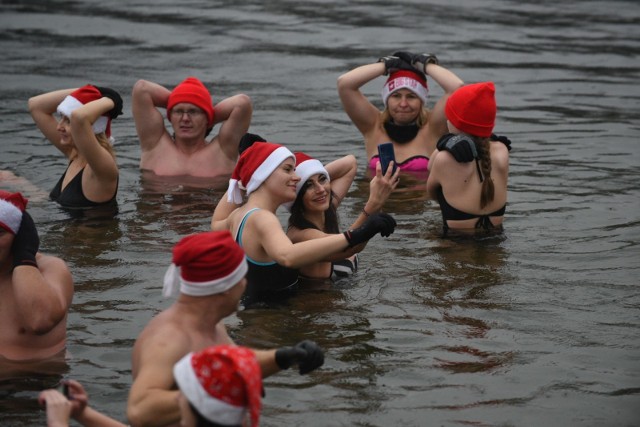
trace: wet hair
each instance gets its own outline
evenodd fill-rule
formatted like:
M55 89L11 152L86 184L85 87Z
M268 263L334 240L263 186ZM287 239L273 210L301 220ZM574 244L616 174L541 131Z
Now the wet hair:
M299 229L306 229L310 228L317 229L319 228L304 216L304 207L303 198L305 193L308 188L305 183L295 200L291 208L291 214L288 221L288 228L295 227ZM330 191L330 202L329 207L325 212L325 219L324 230L319 230L329 234L339 234L339 220L336 207L333 202L334 197L334 193Z
M421 128L427 124L429 120L430 115L430 111L423 107L419 113L415 122L418 127ZM392 120L391 114L386 106L384 110L381 114L381 120L380 124L382 129L384 130L384 124Z
M490 143L489 138L473 136L478 152L480 167L482 174L482 185L480 203L480 208L482 209L488 204L493 201L495 192L494 185L491 175L491 169L492 169L490 153Z
M199 427L241 427L240 425L236 426L223 425L209 420L202 415L193 405L189 402L190 407L196 419L196 426Z

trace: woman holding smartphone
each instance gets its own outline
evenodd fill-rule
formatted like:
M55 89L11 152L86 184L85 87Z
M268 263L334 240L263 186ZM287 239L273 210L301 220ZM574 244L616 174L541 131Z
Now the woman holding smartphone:
M483 82L464 86L453 93L447 101L445 110L450 134L443 136L438 143L430 164L430 172L427 182L427 193L430 198L438 200L442 214L445 234L451 229L462 230L487 230L501 229L506 206L510 142L506 137L496 141L491 140L496 114L495 88L493 82Z
M296 269L322 260L364 243L377 234L388 236L395 230L395 221L391 216L381 213L373 214L358 228L341 233L294 244L286 235L275 212L280 205L295 201L299 177L295 172L295 156L285 147L279 144L264 142L256 142L242 153L232 175L227 193L226 205L232 204L239 205L243 203L242 190L246 193L247 201L224 219L216 220L215 212L212 221L212 230L229 230L246 253L249 266L245 304L266 298L284 295L296 287L298 273Z
M417 55L406 52L396 52L393 56L382 57L375 63L360 66L340 76L337 83L339 95L345 111L364 137L366 152L370 170L374 170L379 160L377 153L378 145L392 141L398 168L404 171L427 173L429 159L440 136L447 133L446 120L444 113L444 107L447 97L463 84L463 81L450 71L440 66L436 57L428 54ZM360 90L363 85L382 75L389 75L381 93L385 109L381 111L366 98ZM443 97L438 100L432 110L427 109L428 86L426 76L430 77L438 83L445 92Z
M43 134L68 160L68 167L50 194L50 198L66 208L89 208L114 204L118 186L119 173L111 138L111 120L122 114L122 100L119 94L112 89L88 85L79 88L53 91L30 98L28 102L29 110L35 123Z
M316 239L339 233L339 223L337 209L350 187L355 177L357 169L356 158L351 154L328 163L326 167L319 161L299 152L296 156L296 173L301 178L296 187L297 196L294 202L284 205L291 212L287 234L293 243ZM364 249L364 244L341 253L335 254L322 261L299 267L300 277L316 279L333 279L351 274L357 270L357 253ZM356 220L350 228L354 229L362 225L371 214L379 212L398 183L399 169L393 173L390 167L384 176L378 164L375 177L371 180L369 198Z

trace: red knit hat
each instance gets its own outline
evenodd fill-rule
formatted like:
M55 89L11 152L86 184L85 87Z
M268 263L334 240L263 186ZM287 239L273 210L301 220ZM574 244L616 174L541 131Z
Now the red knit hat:
M295 152L296 164L296 174L301 178L296 187L296 194L299 194L306 181L312 176L318 174L323 174L329 181L330 179L329 174L323 165L319 160L313 158L302 152ZM290 211L294 201L283 204L286 209Z
M205 296L223 292L231 288L245 277L248 269L244 252L233 239L229 231L213 231L186 236L173 248L173 261L165 275L163 293L166 297L172 295L179 283L181 293L192 296Z
M263 142L257 142L254 143L242 153L235 167L230 180L228 190L228 201L237 204L241 204L243 200L240 190L244 189L248 195L257 189L283 161L290 157L295 160L294 154L284 146L275 143Z
M17 233L21 224L22 216L28 202L19 192L13 193L7 192L9 191L0 190L0 228L2 228L14 235Z
M175 364L173 370L174 377L180 391L196 410L208 420L223 425L242 425L247 413L251 416L251 426L258 426L261 407L262 373L254 352L247 348L229 345L220 345L207 348L199 352L188 354Z
M413 92L422 100L423 104L426 104L428 95L428 89L426 77L418 71L414 72L409 70L401 70L391 73L382 90L382 96L384 104L386 107L388 97L393 93L404 88L411 90Z
M194 77L189 77L174 88L174 90L170 93L167 104L167 117L170 119L171 112L174 106L179 103L190 103L205 111L207 118L207 124L208 128L213 127L214 121L214 109L211 94L200 80Z
M482 82L463 86L458 89L448 98L445 109L445 113L447 118L455 127L468 134L481 137L489 137L494 127L497 109L495 98L495 87L493 82Z
M57 112L67 117L71 117L73 111L82 106L90 102L98 100L102 98L101 92L93 85L86 85L79 88L66 97L57 107ZM111 118L106 115L102 115L93 123L92 127L95 134L105 133L107 137L111 137L111 131L110 127L111 123Z

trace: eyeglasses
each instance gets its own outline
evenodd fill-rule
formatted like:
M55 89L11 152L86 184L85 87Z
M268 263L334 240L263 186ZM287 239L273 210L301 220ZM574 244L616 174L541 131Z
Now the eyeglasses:
M199 109L190 109L186 110L178 109L174 109L171 111L171 115L175 118L182 118L185 113L190 119L199 117L204 114L204 111L203 111Z

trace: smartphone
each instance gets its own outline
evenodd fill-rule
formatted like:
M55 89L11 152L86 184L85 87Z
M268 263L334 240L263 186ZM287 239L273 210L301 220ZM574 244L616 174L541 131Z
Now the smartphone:
M396 169L395 155L393 147L393 143L389 142L378 145L378 153L381 165L383 176L386 172L390 162L393 161L394 163L392 173L395 173Z
M69 392L69 388L67 383L62 383L62 382L58 385L57 390L62 394L68 399L70 398Z

